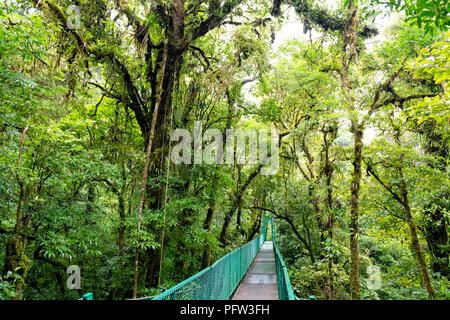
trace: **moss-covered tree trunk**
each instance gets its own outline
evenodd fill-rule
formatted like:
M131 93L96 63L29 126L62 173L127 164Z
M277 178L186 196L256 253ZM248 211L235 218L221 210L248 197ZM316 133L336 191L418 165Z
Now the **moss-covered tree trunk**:
M21 279L16 279L14 300L22 300L24 283L30 263L30 261L25 253L26 239L27 235L26 233L27 225L31 218L31 214L25 217L25 213L27 206L27 200L30 194L30 188L17 174L16 178L19 186L19 197L17 201L17 207L16 211L14 233L7 241L5 251L5 259L3 271L4 275L6 275L10 272L19 275ZM25 137L29 128L28 124L23 131L20 146L17 166L17 170L21 170L22 159L23 155L23 150L25 142Z
M327 218L326 225L327 234L330 244L328 245L332 246L333 242L334 215L333 212L333 189L332 182L334 170L332 161L330 158L330 153L331 143L336 139L337 135L337 127L331 127L329 131L324 131L323 134L324 143L323 150L325 155L324 164L323 174L325 177L326 194L325 201L325 205L327 212ZM328 264L327 268L328 276L328 300L334 300L335 294L334 283L333 256L329 254L328 257ZM329 133L331 136L329 141L328 139Z
M400 185L403 203L403 206L405 210L406 221L410 230L411 242L411 248L418 264L419 269L421 276L423 284L430 298L433 299L436 297L434 289L432 285L431 281L425 260L422 248L419 241L416 225L413 219L412 214L411 208L409 203L408 188L404 176L402 167L399 167L398 170L401 180Z
M351 299L355 300L360 299L359 261L359 199L361 185L362 171L362 160L363 138L363 130L359 124L354 123L353 126L354 139L353 170L351 181L350 219L349 228L350 226L350 291Z

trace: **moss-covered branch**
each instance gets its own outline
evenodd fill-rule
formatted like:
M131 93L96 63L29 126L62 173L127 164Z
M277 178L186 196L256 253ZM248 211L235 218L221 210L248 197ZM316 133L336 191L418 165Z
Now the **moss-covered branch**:
M271 14L276 17L281 15L281 5L286 4L292 6L303 21L305 26L305 31L309 30L313 27L321 28L325 31L340 31L342 32L346 29L347 21L346 17L342 17L316 5L312 5L308 0L274 0L272 5ZM378 34L378 30L376 28L366 25L359 27L358 32L359 36L366 38L372 37Z

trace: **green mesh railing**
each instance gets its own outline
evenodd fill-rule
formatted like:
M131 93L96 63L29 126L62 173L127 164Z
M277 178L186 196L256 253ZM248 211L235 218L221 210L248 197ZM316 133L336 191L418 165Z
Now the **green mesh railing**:
M296 299L291 285L287 269L284 261L280 253L277 245L274 225L273 221L273 217L270 218L271 225L273 246L274 250L276 267L277 275L279 300L294 300Z
M262 245L266 239L267 231L267 220L264 216L260 234L257 238L236 250L226 255L217 261L211 266L153 298L153 300L228 300L232 295L247 272Z
M271 225L271 235L273 243L277 275L279 300L294 300L296 299L292 289L286 266L280 253L277 244L273 216L267 218L263 214L263 222L261 227L260 234L257 238L236 250L226 255L217 261L211 266L155 297L151 300L229 300L239 284L246 274L262 245L267 240L267 226L270 221ZM88 293L79 300L93 300L93 293ZM152 297L144 297L136 300L148 300Z
M267 236L267 226L270 221L278 283L278 292L280 300L295 300L295 296L292 289L286 266L280 253L277 245L273 217L268 218L264 215L260 234L257 238L238 249L226 255L217 261L211 266L153 298L153 300L228 300L236 290L239 284L246 274Z

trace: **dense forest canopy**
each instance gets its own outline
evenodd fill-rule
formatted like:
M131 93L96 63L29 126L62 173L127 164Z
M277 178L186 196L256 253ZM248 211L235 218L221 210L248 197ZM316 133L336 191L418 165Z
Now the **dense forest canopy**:
M0 2L0 299L77 299L87 292L94 292L95 298L120 300L155 295L211 265L217 259L257 237L264 213L274 215L280 248L296 295L301 300L313 295L320 299L450 299L449 232L450 189L449 168L450 5L446 0L400 1L356 0L335 1L299 0L7 0ZM276 142L267 135L268 155L280 157L276 172L266 174L264 163L230 162L173 163L171 156L178 146L171 135L177 128L194 132L200 122L201 134L211 129L226 140L228 129L277 131ZM292 18L299 20L296 38L274 46L284 25ZM81 268L81 289L68 289L66 269L73 264ZM207 138L199 145L192 142L192 152L207 145Z

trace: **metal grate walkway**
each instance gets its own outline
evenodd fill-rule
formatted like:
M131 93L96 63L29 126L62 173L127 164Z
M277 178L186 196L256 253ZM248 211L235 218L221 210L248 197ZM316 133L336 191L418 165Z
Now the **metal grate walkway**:
M239 286L235 294L232 298L232 300L279 300L277 275L273 243L272 241L265 241L252 264L245 277Z

